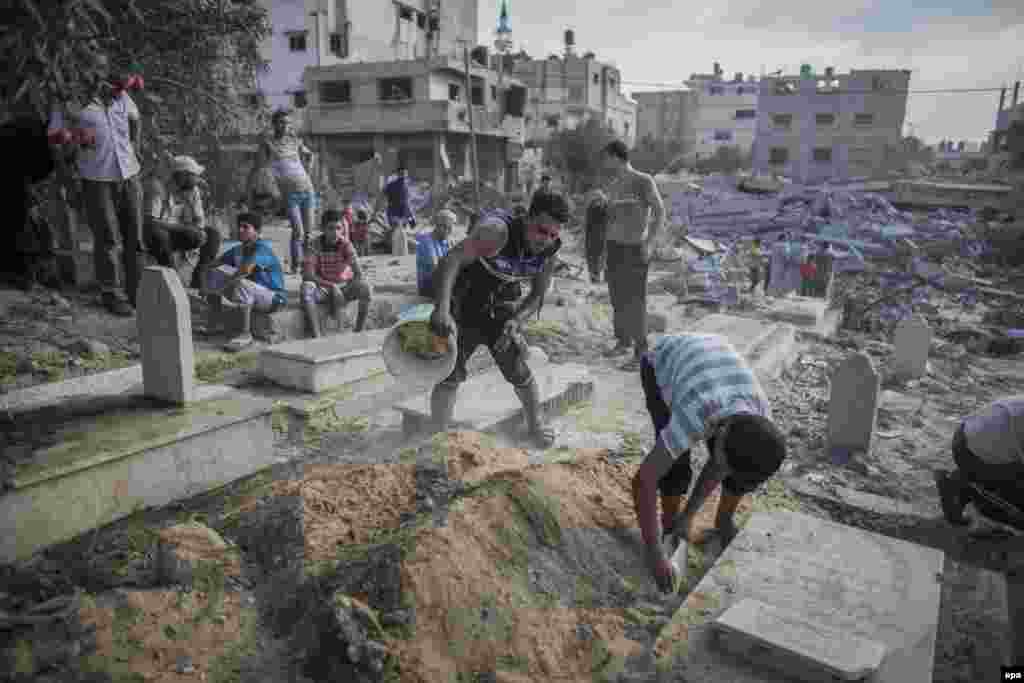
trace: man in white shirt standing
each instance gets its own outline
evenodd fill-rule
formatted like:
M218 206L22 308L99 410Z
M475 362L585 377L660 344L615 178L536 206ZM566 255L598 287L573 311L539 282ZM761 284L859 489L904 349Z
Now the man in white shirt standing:
M119 79L110 79L100 86L100 90L92 101L84 105L69 103L61 110L53 112L50 121L50 134L62 129L83 129L90 132L90 144L55 146L55 154L59 159L74 160L81 187L87 218L93 234L95 271L102 290L103 303L114 315L133 316L140 273L139 251L144 248L142 242L143 208L142 189L139 177L140 163L136 152L141 131L139 110ZM124 282L115 263L119 245L123 264ZM110 75L109 62L104 55L97 58Z
M950 524L961 525L968 523L962 512L968 503L974 503L981 513L997 521L1019 526L1024 520L1024 394L997 400L964 420L953 437L952 452L957 469L953 473L937 472L936 479L945 518ZM1013 508L1006 508L977 494L978 488L1009 504ZM1011 509L1016 507L1019 514Z

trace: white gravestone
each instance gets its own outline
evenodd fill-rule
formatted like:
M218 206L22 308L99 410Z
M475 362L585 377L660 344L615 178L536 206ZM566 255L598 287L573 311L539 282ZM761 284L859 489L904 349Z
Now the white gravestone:
M925 375L932 334L932 330L924 319L919 316L913 316L899 323L894 334L894 352L891 368L893 376L908 379L915 379Z
M879 376L867 355L859 353L846 358L832 377L828 421L828 440L829 452L833 460L843 464L856 451L870 452L876 422L880 382Z
M179 278L173 269L161 267L148 267L143 271L137 301L137 323L142 362L144 392L147 397L183 405L193 400L195 393L194 368L194 352L189 301Z

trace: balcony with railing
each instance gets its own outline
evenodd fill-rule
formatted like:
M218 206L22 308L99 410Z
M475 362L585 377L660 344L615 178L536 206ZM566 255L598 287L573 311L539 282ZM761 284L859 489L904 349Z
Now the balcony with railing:
M465 103L442 100L425 101L407 100L377 102L372 104L319 104L308 107L309 132L314 135L356 134L363 133L470 132L468 107ZM484 106L473 106L473 124L477 134L504 137L521 138L523 125L522 117L508 117L502 122L497 111L488 111Z

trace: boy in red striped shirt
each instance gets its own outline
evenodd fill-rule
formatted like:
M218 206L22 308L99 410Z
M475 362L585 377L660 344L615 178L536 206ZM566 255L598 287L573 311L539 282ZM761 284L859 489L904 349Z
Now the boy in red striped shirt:
M370 287L364 280L356 252L349 238L349 223L340 211L332 209L325 212L323 218L323 232L320 238L313 242L304 264L303 282L300 289L300 295L314 338L322 335L317 305L330 300L332 317L339 319L345 306L352 301L359 301L357 317L354 332L361 332L365 324L372 295Z

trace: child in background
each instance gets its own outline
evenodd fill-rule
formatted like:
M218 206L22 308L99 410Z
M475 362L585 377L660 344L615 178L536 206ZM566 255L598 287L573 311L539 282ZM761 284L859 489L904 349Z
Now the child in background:
M369 212L364 208L359 208L355 213L350 229L350 240L356 250L358 256L363 257L368 256L370 252L370 245Z
M814 288L814 282L817 271L817 267L812 258L808 256L804 263L800 266L801 280L801 296L813 296Z

